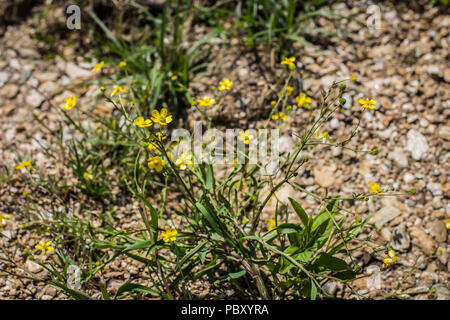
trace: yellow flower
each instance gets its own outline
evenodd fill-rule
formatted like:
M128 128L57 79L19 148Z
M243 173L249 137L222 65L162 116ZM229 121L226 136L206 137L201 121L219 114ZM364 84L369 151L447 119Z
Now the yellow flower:
M34 247L38 250L42 250L42 252L45 256L46 254L46 252L51 252L55 249L54 248L52 245L52 241L50 240L46 242L43 240L42 240Z
M193 164L193 160L192 162L193 156L193 155L189 153L183 152L177 160L176 159L175 165L179 167L181 170L185 170L188 166L192 166Z
M318 138L322 138L322 141L325 142L326 142L327 140L332 141L334 140L329 137L329 133L328 132L324 132L322 133L316 133L316 135Z
M276 101L272 101L270 102L271 106L275 106L276 105Z
M277 114L272 115L272 119L275 120L280 119L285 122L288 122L289 120L289 116L284 114L283 112L280 112Z
M394 250L390 250L389 249L388 254L390 258L385 258L383 261L386 268L390 267L392 264L396 264L398 262L398 258L395 254L395 252Z
M238 139L246 144L249 144L249 141L253 139L255 137L251 134L249 133L251 132L247 129L248 130L242 131L240 132L238 138Z
M383 261L386 268L390 267L390 266L392 263L392 259L390 258L385 258Z
M31 163L32 159L28 159L30 160L27 160L16 166L16 170L20 170L24 168L29 168L31 167Z
M152 113L151 120L156 123L158 123L161 125L168 125L171 121L172 123L172 115L168 115L168 112L166 108L162 108L160 112L156 111L158 110L153 110Z
M103 67L104 63L104 61L101 61L93 67L91 71L92 72L98 71Z
M152 142L149 142L147 145L147 149L149 150L153 150L157 148L156 144Z
M70 96L66 98L66 103L62 106L64 110L69 110L75 107L76 103L76 96Z
M247 218L243 218L242 223L244 225L246 225L250 220Z
M0 226L4 226L6 223L6 221L12 216L9 214L4 214L0 213Z
M389 249L388 254L391 258L395 257L395 251L394 250L390 250Z
M176 241L176 237L178 233L179 232L175 229L168 228L163 232L161 234L163 238L163 241L167 243L168 242L172 242Z
M152 121L149 119L145 119L142 117L138 117L138 118L134 120L135 125L142 128L143 127L148 127L152 125Z
M160 156L156 156L154 157L150 157L148 160L148 167L157 171L157 172L161 172L165 163L165 162Z
M98 260L95 264L97 267L101 265L101 264ZM99 271L98 269L98 273L101 277L102 273L101 268Z
M178 80L176 79L178 78L177 75L173 75L171 78L172 81Z
M156 134L158 141L161 141L166 139L167 137L167 135L162 131L161 131Z
M375 107L374 105L377 101L373 99L369 99L367 98L366 100L360 99L358 99L358 102L365 108L375 109Z
M86 171L83 175L83 178L86 180L91 180L93 178L91 174L90 173Z
M210 97L205 97L202 99L197 99L198 105L203 106L209 106L215 103L215 99L211 99Z
M380 185L378 183L374 182L369 182L369 189L371 193L379 193L380 191Z
M317 137L321 138L325 138L325 139L329 137L329 136L328 132L324 132L322 133L316 133Z
M351 76L350 79L351 82L356 82L357 79L356 76Z
M300 95L296 97L296 102L297 100L298 107L303 107L307 108L311 101L311 98L306 95L305 93L301 93Z
M119 68L122 68L126 66L128 64L124 61L121 61L119 64Z
M290 96L291 95L293 91L293 87L290 86L289 85L286 89L287 96Z
M270 231L278 227L279 225L279 223L275 221L275 218L271 218L273 219L269 219L266 221L268 226L268 231Z
M450 219L446 219L445 221L444 219L445 225L446 223L446 229L450 229Z
M288 64L292 71L293 69L294 71L295 67L294 61L297 59L294 57L287 58L287 56L281 63L282 65L286 64L287 66Z
M230 90L231 86L232 88L233 83L230 79L226 78L224 79L223 80L219 82L219 90L221 91L226 90Z
M120 86L115 86L112 93L111 94L112 97L115 96L120 93L127 93L128 91L128 90L123 88Z

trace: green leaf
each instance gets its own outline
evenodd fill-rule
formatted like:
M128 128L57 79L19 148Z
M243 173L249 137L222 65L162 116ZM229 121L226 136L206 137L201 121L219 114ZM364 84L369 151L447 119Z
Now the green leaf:
M245 275L246 274L246 270L243 270L238 272L232 273L230 273L221 277L214 282L214 284L216 284L232 279L236 279L241 277Z
M333 276L341 280L346 281L352 280L356 277L357 273L351 270L347 270L345 271L333 274Z
M305 211L301 206L301 205L291 198L289 198L289 200L291 203L296 213L302 222L305 227L307 227L308 223L308 216Z
M140 249L149 248L149 252L150 251L156 247L158 244L159 246L159 242L155 243L149 240L144 240L146 241L141 241L137 242L132 245L129 246L124 249L123 248L123 252Z
M111 298L107 291L106 290L101 284L100 287L100 288L102 295L105 301L106 300L111 300Z
M313 269L315 269L321 271L327 270L336 271L343 271L347 269L348 267L347 263L343 260L332 256L327 253L323 252L321 252L314 260L312 264Z
M158 223L159 215L150 202L143 196L138 194L138 198L141 199L149 210L150 211L151 219L152 235L153 238L155 242L158 236Z
M214 177L213 168L211 164L210 163L207 167L206 178L206 186L208 190L212 193L214 193L215 181Z
M246 274L246 270L244 270L234 273L229 273L229 277L232 279L236 279L241 277Z
M209 241L206 240L202 240L198 245L187 253L180 261L178 265L178 268L181 268L182 265L193 256L202 249L204 245Z
M222 234L222 233L219 227L214 218L203 205L199 202L195 203L195 205L198 209L201 212L208 222L209 226L213 229L213 231L220 235Z
M295 233L299 233L303 230L302 229L299 225L290 223L283 223L278 226L277 229L280 233L285 234Z
M311 291L310 296L311 300L315 300L317 295L317 288L313 280L311 278Z
M159 296L158 292L146 286L134 283L126 283L119 287L119 288L115 296L116 297L123 293L128 292L134 291L141 292L146 294L150 294L154 296Z

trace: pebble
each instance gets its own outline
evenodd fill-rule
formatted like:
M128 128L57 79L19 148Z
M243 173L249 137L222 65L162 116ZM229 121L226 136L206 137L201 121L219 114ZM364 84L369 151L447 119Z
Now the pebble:
M450 292L448 288L443 284L436 284L433 288L435 289L435 293L437 297L437 300L450 300Z
M284 135L279 138L279 152L282 153L288 153L292 152L295 148L295 144L292 138L289 136Z
M335 281L327 281L322 287L329 295L334 296L337 290L337 282Z
M45 97L40 93L37 90L31 89L25 99L26 103L29 105L34 108L38 107L42 104L45 99Z
M442 185L439 183L428 182L426 186L429 191L434 195L432 196L441 196L442 194Z
M0 74L0 87L1 87L5 84L7 83L10 78L10 73L5 72L1 71Z
M434 237L437 242L442 242L446 241L447 237L447 231L445 225L442 221L435 220L435 221L430 222L429 227L430 234Z
M7 84L0 89L0 97L5 97L3 98L11 99L15 97L19 91L19 86L15 84Z
M25 264L25 268L32 273L37 273L41 271L42 269L42 267L35 262L30 260L27 260Z
M66 65L65 72L69 77L72 80L80 78L86 78L91 76L92 74L89 70L83 69L79 67L75 64L72 62L68 62Z
M398 147L393 150L393 151L389 153L388 158L395 161L395 162L398 166L403 168L408 166L408 161L406 153L400 148Z
M409 173L405 173L404 177L403 179L405 183L408 183L413 181L414 179L415 181L415 176L413 174Z
M428 235L421 229L418 227L414 226L409 229L409 231L410 235L413 240L414 243L423 249L424 252L429 255L433 254L433 253L435 249L435 243L432 238Z
M410 244L410 238L407 232L406 223L402 222L393 230L392 243L392 248L397 251L402 252L406 252L409 250Z
M380 228L387 223L395 218L401 214L401 211L397 208L393 206L389 205L383 207L374 214L374 216L371 221L373 223L379 228Z
M318 165L319 169L314 171L314 179L316 183L325 188L328 187L332 186L335 182L335 176L336 166L331 164L327 166L325 165Z
M426 157L427 153L429 149L425 136L419 132L413 129L410 129L407 134L407 141L406 150L410 152L413 159L418 161Z

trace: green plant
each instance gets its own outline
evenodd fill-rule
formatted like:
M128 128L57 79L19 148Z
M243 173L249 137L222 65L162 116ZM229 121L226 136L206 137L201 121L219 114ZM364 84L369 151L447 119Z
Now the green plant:
M121 154L131 170L124 171L121 180L133 197L141 202L140 213L142 228L124 229L111 211L100 216L101 224L91 222L89 208L80 215L59 211L53 212L53 219L40 222L44 228L41 232L52 234L57 259L49 263L38 262L52 274L51 285L58 287L73 298L90 298L79 289L88 285L98 286L105 299L130 297L139 298L147 295L158 296L165 299L192 298L187 287L189 280L202 279L212 284L229 283L244 297L257 297L267 299L305 298L312 299L329 297L322 287L327 281L334 280L346 283L357 278L359 267L353 263L351 241L367 245L367 238L360 237L360 233L368 223L368 219L348 220L349 214L342 208L344 200L367 201L369 197L387 196L376 183L372 183L370 194L354 194L350 198L310 192L294 181L298 171L309 159L300 157L301 151L320 145L347 148L347 144L356 134L359 124L350 132L348 138L335 142L319 129L340 110L345 102L342 96L346 89L345 83L333 83L329 90L323 93L317 108L303 92L296 99L298 106L309 113L309 119L296 143L296 148L287 157L281 158L277 175L266 175L262 162L250 163L249 148L236 150L235 156L239 159L232 167L230 173L221 178L216 177L214 163L194 162L195 155L185 152L179 155L174 147L183 144L181 140L170 141L163 138L172 119L164 110L151 112L150 118L127 100L133 94L122 93L113 98L102 89L104 99L110 102L123 120L119 127L104 118L95 120L98 126L90 138L87 130L73 116L75 109L62 111L73 128L83 135L82 139L65 146L61 137L59 147L63 150L68 150L69 162L76 160L72 165L79 182L71 187L86 191L92 196L102 196L101 189L92 189L105 174L103 163L89 163L89 154L101 152L87 149L86 145L103 145L98 141L120 134L120 138L113 138L116 146L128 145L127 154ZM103 268L120 257L128 257L142 264L147 273L149 284L130 282L124 283L112 298L102 283L96 285L94 279ZM284 185L289 185L315 198L320 206L319 214L307 213L296 199L289 198L289 203L278 202L272 217L265 224L262 220L262 212L269 202ZM291 67L265 127L279 126L291 112L292 88L288 85L295 73L295 65L286 63ZM79 288L70 288L67 283L70 275L67 270L70 265L78 265L82 269ZM221 103L233 84L227 78L220 86L221 92L215 93L211 103ZM182 195L183 200L170 209L167 203L169 193ZM241 131L239 139L248 146L255 137L246 131ZM199 103L197 107L206 122L211 123L212 119ZM360 116L375 103L368 99L360 102L363 106ZM350 150L377 155L377 150ZM288 214L292 209L298 218L292 219ZM111 155L103 154L101 158L106 162ZM108 164L118 168L122 164ZM86 158L79 158L81 151ZM148 168L141 164L148 161ZM67 246L72 253L67 255ZM76 108L75 104L65 108ZM91 177L83 176L86 171Z

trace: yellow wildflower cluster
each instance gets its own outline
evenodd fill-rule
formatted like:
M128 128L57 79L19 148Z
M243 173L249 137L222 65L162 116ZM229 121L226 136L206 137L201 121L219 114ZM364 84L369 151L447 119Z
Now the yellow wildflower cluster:
M168 242L172 242L176 241L176 237L178 233L179 232L175 229L168 228L163 232L161 234L163 238L163 241L167 243Z
M197 99L197 102L199 106L209 106L215 103L215 99L209 97L205 97L202 99Z
M92 69L91 72L93 72L101 70L102 66L103 68L104 62L105 61L101 61L95 65Z
M113 97L120 93L127 93L128 91L128 90L120 86L115 86L112 93L111 94L112 98Z
M292 71L293 70L296 68L294 61L297 59L294 57L287 58L287 57L280 63L283 65L288 65Z
M219 88L217 88L221 91L226 90L230 90L233 84L233 83L230 79L226 78L219 82Z
M166 108L162 108L159 113L157 110L153 110L152 113L151 120L155 123L157 123L163 126L165 126L172 122L173 118L171 114L170 116L168 113L168 111Z
M444 219L444 223L446 224L446 229L450 229L450 219L446 219L445 221Z
M128 64L124 61L121 61L119 64L119 68L122 68L126 66Z
M38 250L42 250L42 254L45 255L46 255L46 252L51 252L55 249L54 248L52 245L52 241L50 240L46 242L43 240L42 240L34 247Z
M389 250L391 251L388 251L389 258L385 258L383 261L386 268L389 268L392 264L396 264L398 262L398 258L395 254L395 251L393 250Z
M70 96L66 98L66 103L64 103L62 107L66 110L70 110L75 107L76 103L76 96Z
M301 93L300 95L295 98L297 102L298 107L308 107L311 102L311 98L306 95L305 93Z
M268 226L268 231L270 231L278 227L279 226L279 222L276 221L275 218L271 218L266 221Z
M293 87L291 86L287 86L286 91L287 96L290 96L291 95L293 91Z
M158 172L161 172L165 163L165 161L159 156L153 156L155 157L150 157L148 160L148 166L149 168Z
M379 184L375 182L369 182L369 189L371 193L380 193L380 190L381 188Z
M6 225L7 220L12 216L9 214L4 214L0 213L0 226L2 226Z
M185 170L188 166L192 166L193 164L193 155L190 153L183 152L176 161L175 164L177 166L182 170Z
M242 131L240 132L238 138L238 139L246 144L249 144L250 140L254 139L254 135L252 135L248 129L244 131Z
M24 161L21 163L15 166L16 170L20 170L24 168L31 169L32 167L31 165L32 159L31 159Z
M134 120L135 125L139 127L146 127L151 126L153 122L149 119L144 119L144 117L138 117L138 118Z
M275 120L281 119L282 121L287 122L289 121L289 116L283 113L284 112L280 112L277 114L272 115L272 119Z
M362 99L358 99L358 101L362 106L364 108L375 109L375 107L374 105L377 101L373 99L368 99L368 98L364 100Z
M83 178L86 180L92 180L93 178L93 177L90 173L86 171L83 175Z
M333 140L334 139L330 138L329 133L327 131L320 133L316 133L316 135L318 138L322 138L322 141L325 142L328 140L328 141L332 142Z

